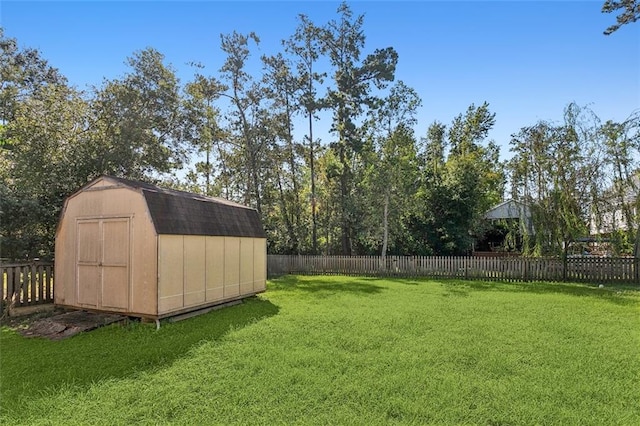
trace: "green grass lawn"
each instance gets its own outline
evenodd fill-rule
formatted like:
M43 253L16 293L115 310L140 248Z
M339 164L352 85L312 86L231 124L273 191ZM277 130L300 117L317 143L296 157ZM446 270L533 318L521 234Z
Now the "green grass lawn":
M0 335L0 424L269 424L456 424L517 425L525 424L640 425L640 292L627 289L539 283L515 284L477 282L333 277L285 277L269 282L267 293L238 305L177 323L165 323L158 332L153 325L111 326L57 342L24 338L4 327Z

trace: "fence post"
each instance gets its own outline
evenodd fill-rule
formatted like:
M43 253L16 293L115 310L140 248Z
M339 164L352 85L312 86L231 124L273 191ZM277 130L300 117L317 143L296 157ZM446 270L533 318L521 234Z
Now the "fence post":
M462 256L464 270L464 274L465 280L468 280L468 261L469 257L468 256L464 256L463 258Z
M0 317L2 317L4 309L4 298L5 300L4 293L4 284L5 282L9 283L5 279L5 269L4 267L0 267Z

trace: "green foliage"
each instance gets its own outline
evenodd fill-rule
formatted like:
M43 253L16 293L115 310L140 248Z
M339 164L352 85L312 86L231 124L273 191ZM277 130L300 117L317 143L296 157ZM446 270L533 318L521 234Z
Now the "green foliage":
M333 113L332 131L337 134L338 140L330 145L336 153L341 166L338 178L340 182L339 200L341 220L341 240L342 254L352 254L352 241L357 213L352 198L355 184L352 164L363 148L364 135L358 124L357 120L367 109L375 106L378 99L373 93L373 89L382 89L393 79L398 56L393 48L378 49L361 60L361 52L365 44L365 37L362 29L364 16L353 17L352 11L345 2L338 7L339 20L332 20L320 31L320 44L322 51L328 58L333 69L332 79L335 86L328 88L326 103Z
M485 144L484 140L495 121L495 114L489 112L488 103L477 107L472 104L465 113L455 117L448 130L443 124L436 122L428 128L425 151L423 157L423 174L418 198L423 211L417 213L412 222L412 233L423 236L423 246L430 247L419 251L445 255L459 255L468 253L472 250L474 239L484 234L486 224L481 220L484 212L501 200L504 186L504 176L497 146L491 141Z
M4 29L0 26L0 74L1 78L0 89L0 123L4 124L13 119L15 109L19 102L31 97L38 97L40 90L52 85L66 85L66 79L42 57L38 50L30 48L20 48L16 39L5 37Z
M215 175L213 160L215 148L220 149L219 143L226 137L219 124L220 118L220 112L214 103L226 88L214 78L196 74L194 81L185 84L183 104L184 121L183 136L190 144L197 155L205 154L204 161L195 162L192 179L197 184L200 176L204 176L204 187L196 192L202 192L207 195L221 195L214 193L213 182Z
M265 216L262 208L263 188L263 168L268 160L265 155L268 140L265 121L268 114L260 101L264 95L262 86L247 72L246 67L251 55L250 44L259 45L260 39L255 33L242 34L235 32L221 35L221 49L226 56L225 61L220 69L221 80L228 88L224 95L231 102L228 132L230 142L226 149L226 165L228 169L228 187L224 189L227 194L242 195L242 202L256 208L261 215Z
M41 224L41 218L47 214L46 209L38 199L30 198L30 194L22 194L2 184L0 188L0 257L5 258L23 260L50 256L51 250L51 235Z
M599 119L588 109L572 103L567 106L563 124L540 122L533 126L523 129L513 137L511 143L514 154L509 166L512 176L511 184L514 198L528 204L532 211L535 236L528 239L527 252L537 255L553 254L566 256L570 245L578 238L589 234L588 223L597 216L606 175L606 156L603 149Z
M96 121L93 134L95 140L87 146L85 157L91 161L90 167L100 174L109 174L134 178L147 177L155 173L168 173L181 166L186 157L179 134L181 129L182 117L180 110L179 82L173 69L164 63L164 55L151 48L140 51L136 52L127 60L130 70L122 79L108 80L98 92L91 106Z
M41 88L37 97L30 97L16 104L12 119L6 126L6 134L12 148L0 154L4 164L1 175L5 198L2 202L3 219L0 223L3 237L2 244L2 257L21 259L26 256L41 257L52 257L55 229L64 197L86 182L88 177L85 172L82 149L87 143L87 134L83 131L88 112L87 105L76 91L65 86L50 86Z
M296 79L300 89L297 96L297 105L305 111L308 121L308 132L305 138L308 145L308 151L303 156L309 170L309 198L311 221L310 252L314 254L318 253L318 234L316 175L316 160L318 141L314 140L313 130L317 112L323 108L323 101L317 97L316 84L321 84L327 73L317 72L316 68L320 53L320 37L321 29L310 21L306 15L299 15L299 23L294 33L289 40L283 41L285 51L293 56L297 72Z
M610 121L605 122L600 129L600 133L605 156L604 167L608 172L608 185L603 192L599 200L594 204L593 215L594 228L599 229L604 233L611 232L614 252L637 256L639 249L638 216L633 213L639 211L640 200L637 196L640 189L638 182L638 170L639 165L637 154L640 147L640 114L636 113L621 123Z
M640 17L640 2L637 0L605 0L605 1L602 7L602 12L607 13L620 12L616 18L616 23L607 28L604 32L605 35L609 35L618 30L621 26L636 22Z
M132 70L123 79L107 82L93 99L87 99L84 94L69 86L35 51L13 48L4 50L5 63L14 64L9 70L13 72L13 81L29 75L21 84L6 85L4 94L10 98L10 111L3 113L7 123L2 128L3 145L11 148L0 150L0 178L6 198L2 201L3 220L0 224L2 239L2 256L17 259L27 256L53 257L55 231L64 198L101 173L137 178L149 177L153 173L169 172L182 163L184 153L175 135L180 123L178 83L172 70L162 64L162 55L152 49L136 53L129 61Z
M158 332L153 325L110 326L57 342L24 338L5 328L0 332L1 424L484 424L637 424L640 419L637 397L640 360L637 352L640 298L638 291L569 284L379 279L318 276L314 277L284 277L269 283L267 293L240 305L180 322L163 324Z
M213 75L203 75L201 64L192 80L183 85L161 53L150 47L133 53L127 60L128 68L122 77L107 79L98 88L85 93L76 89L34 49L20 47L0 29L0 180L2 187L1 257L52 256L55 229L63 199L97 175L107 174L159 182L181 189L227 198L256 208L262 217L271 253L384 254L467 254L489 228L482 213L504 199L505 175L497 144L487 138L497 119L487 104L471 105L448 124L435 122L428 127L425 141L415 140L416 112L422 101L417 93L401 81L394 83L398 55L392 46L366 50L365 16L356 16L344 1L334 18L319 24L300 14L297 27L280 51L263 53L258 63L259 36L251 32L220 35L221 65ZM569 104L562 123L539 122L526 127L512 137L514 157L509 166L512 197L532 206L536 232L522 235L525 254L567 254L572 242L596 229L602 239L611 238L614 253L640 254L640 235L635 211L640 211L637 180L640 120L637 113L624 122L602 124L588 109ZM333 141L314 138L314 128L323 111L329 112ZM606 1L604 12L626 8L624 23L636 20L637 2ZM261 73L249 71L262 64Z
M358 253L380 254L384 257L388 251L394 254L402 254L403 248L397 243L412 238L408 234L407 221L415 209L415 196L419 172L418 151L417 141L411 128L416 122L415 115L422 101L414 90L400 81L390 88L388 96L378 100L376 107L369 112L369 117L363 130L367 132L367 137L359 156L361 160L357 171L356 195L358 193L359 215L357 222L355 244Z
M21 259L28 257L52 256L53 236L59 210L60 193L66 190L70 184L69 163L63 164L72 144L79 132L77 125L84 113L79 96L76 92L66 87L66 79L41 56L40 52L34 49L19 47L15 39L5 37L4 30L0 27L0 73L2 80L0 87L0 258Z
M294 140L294 117L303 107L299 102L301 93L309 90L306 86L305 82L294 75L292 70L293 64L281 54L269 57L263 56L262 60L265 68L265 73L263 77L264 92L269 101L270 114L265 120L265 126L271 142L271 150L276 162L283 166L274 170L276 184L274 190L278 204L280 215L279 221L286 229L286 244L282 251L289 253L300 253L305 243L303 236L308 223L304 206L301 201L303 177L302 172L303 166L299 155L304 149L303 145Z
M357 193L361 195L361 207L364 212L358 223L358 235L356 243L359 253L378 254L403 254L398 243L412 236L407 234L407 221L415 208L414 197L419 171L417 153L417 143L412 131L403 124L399 124L390 134L380 137L375 143L367 144L363 152L363 177L357 188Z

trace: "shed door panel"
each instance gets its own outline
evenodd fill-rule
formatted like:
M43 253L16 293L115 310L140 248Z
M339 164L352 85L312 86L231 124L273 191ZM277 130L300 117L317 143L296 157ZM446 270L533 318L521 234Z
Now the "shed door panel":
M79 304L85 305L93 307L97 307L97 302L98 286L100 282L100 268L96 266L78 265L78 274L77 278L78 282L78 291L77 296Z
M112 310L127 310L129 302L129 291L130 223L129 218L117 218L113 219L98 219L78 220L77 225L77 298L78 304L95 308L106 308Z
M128 219L115 219L113 220L105 220L102 227L103 241L102 278L102 291L101 298L102 306L106 308L126 310L128 308L129 296L129 240L130 232Z
M78 231L78 263L97 266L100 259L100 244L99 221L95 220L90 221L79 221L77 229Z
M100 244L99 221L96 220L92 221L79 221L77 225L77 299L79 304L97 307L97 300L98 288L100 281Z

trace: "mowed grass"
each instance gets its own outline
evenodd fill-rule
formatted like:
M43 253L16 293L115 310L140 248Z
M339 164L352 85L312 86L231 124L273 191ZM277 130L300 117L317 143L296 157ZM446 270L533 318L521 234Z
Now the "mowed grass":
M156 333L154 325L111 326L58 342L24 338L5 328L0 336L1 424L363 424L513 424L640 425L640 292L635 290L546 283L509 284L480 282L322 277L284 277L270 282L266 293L243 304L173 324L167 323Z

